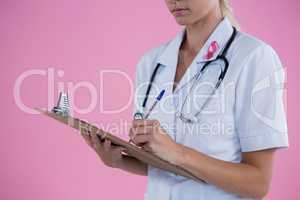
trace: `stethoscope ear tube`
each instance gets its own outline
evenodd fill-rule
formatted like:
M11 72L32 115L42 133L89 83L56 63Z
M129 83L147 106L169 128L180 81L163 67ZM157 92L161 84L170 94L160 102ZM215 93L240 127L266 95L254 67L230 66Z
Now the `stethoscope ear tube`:
M160 64L158 63L155 68L151 76L149 84L147 88L145 97L143 102L142 107L145 108L148 100L148 97L150 93L152 86L153 83L157 73L158 69L160 66Z

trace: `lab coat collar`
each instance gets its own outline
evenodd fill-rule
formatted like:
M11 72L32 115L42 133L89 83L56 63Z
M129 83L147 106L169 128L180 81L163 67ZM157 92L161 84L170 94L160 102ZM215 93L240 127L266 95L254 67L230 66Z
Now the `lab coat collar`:
M157 64L160 64L164 66L172 67L176 68L177 64L179 49L181 45L183 39L185 35L185 28L184 28L177 34L175 38L170 41L166 44L166 47L158 58L157 60Z
M192 80L193 78L204 64L205 62L216 59L216 58L224 48L226 44L230 38L233 32L232 26L229 20L225 17L219 24L210 36L206 42L203 47L198 53L193 61L180 81L175 90L176 91L180 89ZM162 64L163 66L167 66L173 68L175 70L177 66L178 58L178 54L180 46L185 34L185 27L166 47L158 59L158 64ZM210 46L214 41L218 43L218 48L214 54L213 54L208 60L206 56Z
M233 32L233 29L231 24L227 17L225 17L219 24L217 27L206 42L201 50L199 51L194 60L197 64L215 59L220 52L222 51L230 37ZM182 41L186 33L186 29L184 27L177 35L174 39L169 42L166 47L162 53L158 58L157 63L161 64L165 66L176 67L177 65L179 48L180 48ZM208 59L207 60L206 55L210 46L214 41L216 41L218 45L218 50L214 53L212 57Z

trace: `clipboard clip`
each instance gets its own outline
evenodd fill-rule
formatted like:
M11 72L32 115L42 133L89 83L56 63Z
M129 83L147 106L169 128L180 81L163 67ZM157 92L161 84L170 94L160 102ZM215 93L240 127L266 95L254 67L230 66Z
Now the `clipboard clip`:
M64 92L60 92L59 94L59 98L57 103L57 107L56 105L52 110L53 113L60 115L64 117L66 117L70 116L70 105L69 101L68 94Z

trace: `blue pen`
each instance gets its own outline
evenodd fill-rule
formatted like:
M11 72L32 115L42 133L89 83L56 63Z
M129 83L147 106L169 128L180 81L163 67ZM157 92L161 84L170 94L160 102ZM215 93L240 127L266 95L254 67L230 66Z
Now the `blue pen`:
M134 114L134 118L135 120L137 119L141 120L143 119L147 119L150 114L157 104L162 98L165 92L165 90L162 90L158 96L157 96L155 101L151 107L150 108L144 118L143 115L143 114L139 112L138 112ZM132 138L131 140L130 138L129 143L133 143L134 144L132 141Z
M157 96L155 101L146 114L144 118L145 119L147 119L151 113L152 111L160 100L161 100L165 92L165 90L162 90L158 96Z

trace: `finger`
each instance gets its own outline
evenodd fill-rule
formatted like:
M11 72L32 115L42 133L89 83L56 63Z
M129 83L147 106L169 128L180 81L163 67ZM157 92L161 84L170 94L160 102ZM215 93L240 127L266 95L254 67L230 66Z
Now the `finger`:
M108 133L106 132L101 129L97 129L96 135L97 133L100 137L101 135L101 138L105 138L105 135Z
M129 133L129 135L128 135L130 139L134 137L135 135L133 128L130 128Z
M82 136L87 144L92 147L92 143L91 138L89 135L82 134Z
M133 120L132 124L133 122L133 127L137 127L146 126L152 125L157 122L155 121L157 120Z
M104 150L109 151L111 148L111 141L107 139L105 139L104 144Z
M133 138L138 135L151 135L153 133L154 127L152 126L148 126L144 127L139 127L135 128L132 130L134 134L132 138Z
M132 142L136 144L137 145L141 145L146 143L149 142L150 138L149 135L136 135L132 140Z
M142 147L145 151L152 152L152 150L149 143L147 143L142 146Z
M117 155L121 155L124 150L125 152L126 148L122 147L114 147L112 150L112 154Z
M151 126L160 124L159 123L159 121L157 120L133 120L133 127L149 126L149 125Z
M92 147L97 149L101 147L101 141L99 139L97 134L91 134L91 137Z
M80 128L80 133L83 135L89 135L89 131L87 129L83 128L81 130Z
M144 126L134 127L130 129L129 136L131 138L138 134L149 134L153 132L154 128L154 126L150 125L146 125L148 126Z

